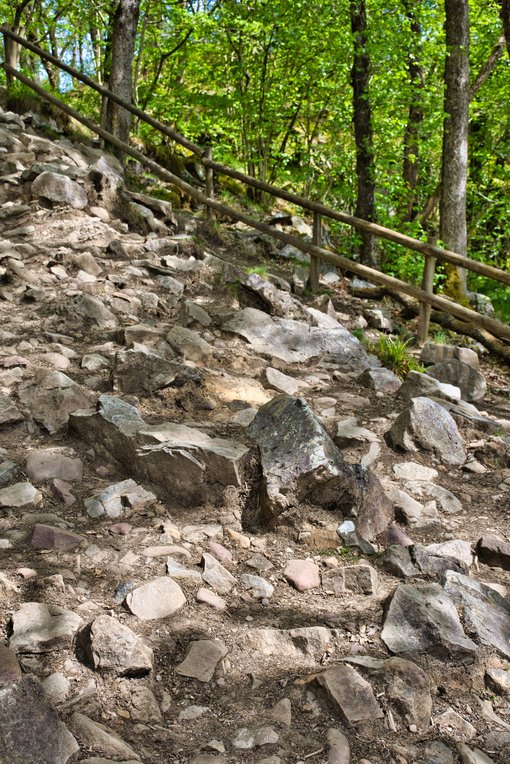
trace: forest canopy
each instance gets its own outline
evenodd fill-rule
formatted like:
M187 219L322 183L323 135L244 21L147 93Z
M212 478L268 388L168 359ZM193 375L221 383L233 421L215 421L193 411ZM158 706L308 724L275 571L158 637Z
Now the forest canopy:
M440 184L451 157L444 152L443 131L451 116L445 108L449 64L458 56L468 74L466 105L468 144L465 204L468 255L504 269L510 264L510 11L508 0L455 0L438 3L433 0L221 0L216 1L120 0L111 3L80 0L0 0L1 19L22 35L103 83L110 82L116 13L123 4L134 29L130 86L132 102L201 145L212 145L215 159L260 178L415 236L449 241L440 226ZM22 49L19 53L19 67L99 121L101 108L100 96ZM421 276L422 260L387 243L379 255L384 271L417 282ZM510 315L510 298L503 288L471 274L468 288L489 293L504 316ZM465 12L469 44L447 45L445 22L449 13ZM132 123L131 134L163 156L163 139L142 123ZM352 233L342 232L342 254L356 254L359 244Z

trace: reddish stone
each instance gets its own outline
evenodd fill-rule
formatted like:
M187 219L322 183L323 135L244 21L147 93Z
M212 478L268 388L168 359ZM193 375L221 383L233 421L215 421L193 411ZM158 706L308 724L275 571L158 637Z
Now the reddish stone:
M33 530L31 542L33 547L43 549L48 549L56 551L68 551L78 546L84 541L83 537L75 533L60 528L42 524L35 524Z
M123 522L124 523L117 523L109 527L109 531L113 534L118 535L127 535L131 532L133 527L131 524Z
M9 648L0 643L0 687L18 681L22 676L21 668L15 653Z
M414 545L413 541L398 524L392 524L377 537L377 541L385 548L394 545L402 546L406 547Z
M68 483L63 480L59 479L54 479L51 483L51 487L53 491L60 500L67 506L72 506L76 502L76 498L71 492L71 487Z

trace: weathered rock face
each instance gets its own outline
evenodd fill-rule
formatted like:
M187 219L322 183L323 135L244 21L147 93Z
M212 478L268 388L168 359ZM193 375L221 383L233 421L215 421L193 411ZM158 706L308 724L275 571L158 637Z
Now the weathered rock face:
M42 172L35 180L32 184L32 195L38 197L42 197L56 203L67 204L76 209L83 209L88 203L87 195L82 187L64 175L59 174L52 172Z
M251 274L241 282L239 293L239 299L242 306L259 309L272 315L284 318L302 318L304 312L300 303L292 297L289 293L279 289L269 282L257 274Z
M326 432L318 419L303 399L283 395L275 398L262 407L246 431L256 441L260 449L263 475L260 492L260 506L263 518L270 521L276 519L282 512L304 501L332 510L339 510L344 512L359 511L360 532L364 538L371 538L383 531L390 521L391 506L382 493L374 501L380 482L373 476L365 476L345 462L340 452Z
M448 412L440 405L425 397L412 398L408 408L403 411L395 421L388 433L388 439L393 446L409 451L417 451L419 446L428 451L433 451L444 463L454 466L461 466L466 460L465 447L454 420Z
M83 624L83 619L75 613L55 605L49 605L33 602L23 603L19 610L12 615L12 635L9 643L12 650L21 653L42 653L70 646L76 632Z
M35 421L42 425L50 434L54 434L67 424L70 413L91 405L93 398L92 394L81 387L70 378L61 372L53 371L42 375L33 381L28 382L20 387L20 399L30 411Z
M491 535L483 536L478 542L477 547L477 553L480 561L490 566L502 568L505 570L510 570L510 543L498 537Z
M97 296L86 294L82 294L75 297L66 303L64 310L70 319L79 320L101 329L114 327L119 323L116 316Z
M485 379L481 373L471 366L461 361L454 358L442 362L433 366L428 369L428 374L441 382L457 386L461 391L462 398L467 401L477 401L483 398L486 392L487 387Z
M76 740L54 711L40 681L32 676L26 676L16 682L0 688L0 762L7 764L65 764L80 749Z
M136 408L113 396L100 396L97 411L89 410L77 412L72 417L70 427L100 450L106 451L139 478L149 480L160 486L167 494L176 500L188 503L206 500L220 500L222 490L229 485L240 485L248 448L233 441L210 437L201 430L178 424L168 423L150 426L146 425Z
M453 358L471 366L473 369L478 369L480 364L478 355L475 351L468 348L450 345L444 345L427 342L424 346L419 359L426 365L434 365Z
M316 682L325 692L331 704L348 726L353 726L361 723L378 719L383 717L383 713L375 697L370 685L355 669L348 665L340 665L328 669L317 676Z
M80 641L84 644L85 652L90 663L96 670L105 671L111 671L120 676L140 676L148 673L152 670L153 652L133 631L109 615L102 615L95 619L85 631Z
M441 382L433 377L416 371L410 371L398 392L398 397L404 400L409 401L413 398L421 396L443 398L447 400L456 401L460 400L461 394L460 388Z
M374 368L365 370L358 378L358 381L364 386L377 392L381 392L387 395L391 395L399 390L402 384L401 379L389 369L385 368Z
M425 584L416 586L408 584L400 584L392 595L386 614L381 639L394 654L413 654L426 653L443 660L472 660L477 652L476 644L466 636L456 610L451 600L438 584Z
M244 337L255 351L269 356L278 358L288 363L301 363L323 354L333 356L345 369L361 371L373 365L367 353L359 341L338 322L331 318L328 325L311 326L307 323L290 319L274 318L263 312L252 308L245 308L225 324L225 329ZM329 317L322 313L323 321Z
M201 375L198 370L168 359L142 345L138 345L134 349L116 352L113 376L115 385L124 393L129 393L151 395L156 390L170 386L180 387L187 382L200 383Z

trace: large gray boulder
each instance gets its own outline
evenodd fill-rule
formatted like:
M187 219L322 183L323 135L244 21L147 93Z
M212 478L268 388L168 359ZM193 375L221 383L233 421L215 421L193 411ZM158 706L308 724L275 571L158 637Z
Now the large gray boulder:
M466 363L454 358L444 361L433 366L428 369L428 374L443 383L457 386L461 391L461 398L469 402L477 401L483 398L487 389L486 381L483 375L476 369Z
M391 652L402 655L415 655L423 653L445 660L465 661L474 659L478 647L465 633L454 604L438 583L418 585L400 584L395 590L387 608L381 638Z
M415 371L410 371L405 380L398 391L397 396L404 400L409 401L413 398L422 396L442 398L454 402L460 400L461 394L460 388L455 386L440 382L432 376Z
M130 473L142 480L148 480L161 487L165 493L175 501L185 504L207 501L215 503L221 501L224 488L229 485L240 486L243 480L245 464L249 449L244 445L230 440L211 437L201 429L174 423L163 423L159 425L146 425L135 407L114 396L103 395L99 398L97 410L90 409L74 412L70 422L70 428L92 444L99 453L105 453L129 469Z
M315 310L310 318L315 320L316 325L312 327L309 323L283 318L273 318L266 313L252 308L246 308L237 314L223 326L226 330L244 337L254 351L267 356L279 358L287 363L302 363L318 356L328 356L334 358L344 370L362 371L373 364L362 344L346 329L337 321Z
M262 467L262 477L259 502L262 518L267 521L275 520L282 512L303 502L317 505L330 510L357 514L357 532L368 541L383 531L392 520L393 513L391 504L384 494L377 478L361 469L349 465L305 400L286 395L274 398L261 408L247 429L248 434L255 440L260 450Z
M55 203L66 204L76 209L82 209L87 206L88 201L86 193L82 187L68 177L64 175L53 172L42 172L35 180L32 184L31 192L33 196L44 198Z
M410 452L417 451L419 447L432 452L444 463L454 466L463 465L466 459L466 452L463 440L452 417L444 407L426 397L418 397L412 399L409 406L399 415L386 435L392 445Z

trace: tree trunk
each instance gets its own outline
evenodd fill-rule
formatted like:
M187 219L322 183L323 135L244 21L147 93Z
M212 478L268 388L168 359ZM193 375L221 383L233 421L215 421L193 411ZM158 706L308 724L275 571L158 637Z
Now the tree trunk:
M467 255L466 193L468 165L468 118L470 94L469 73L469 11L468 0L445 0L445 26L446 44L445 89L444 109L445 113L443 143L440 212L440 236L444 247L462 255ZM453 266L448 266L445 292L458 301L466 298L466 271Z
M501 5L500 14L501 19L505 38L508 55L510 58L510 0L500 0Z
M132 73L140 0L119 0L113 19L111 31L111 58L108 82L109 89L124 100L131 103L132 93ZM131 121L131 114L114 102L108 101L105 112L104 128L124 142L129 143L129 137Z
M376 221L375 208L375 169L373 143L372 115L369 94L370 60L367 45L367 20L365 0L350 0L350 16L354 47L351 74L353 93L353 118L356 149L357 191L356 216L372 222ZM379 251L377 240L369 234L361 233L360 261L365 265L377 267L379 263Z
M404 135L403 178L406 194L402 210L402 222L413 221L417 213L416 197L419 175L419 162L420 134L423 121L423 98L424 78L421 60L422 52L422 29L417 13L417 4L411 0L402 0L406 16L410 23L411 37L411 46L408 54L407 67L411 92L407 123Z

